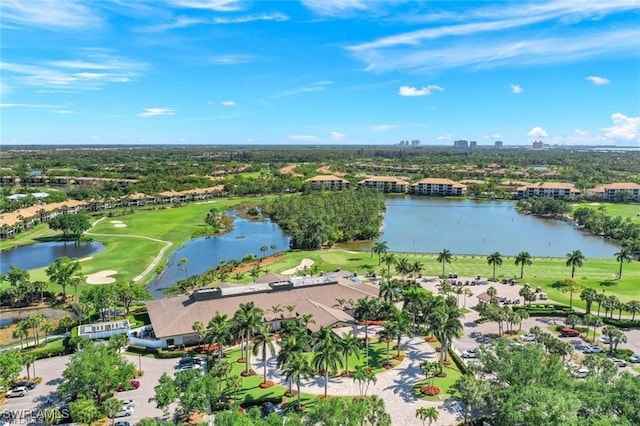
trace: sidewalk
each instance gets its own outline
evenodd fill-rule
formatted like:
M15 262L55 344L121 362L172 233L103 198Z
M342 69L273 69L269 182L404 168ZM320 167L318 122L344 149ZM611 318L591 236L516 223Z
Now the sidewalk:
M455 425L461 420L461 416L453 409L454 405L447 401L433 402L425 401L412 396L411 389L416 383L425 378L418 365L425 359L436 359L436 353L432 346L424 341L423 336L410 339L404 339L403 344L407 357L400 365L388 371L376 375L377 382L369 386L367 395L378 395L384 400L386 409L391 417L393 425L402 426L422 423L415 417L416 409L423 407L436 407L439 412L439 419L433 426L444 426ZM351 396L359 396L358 384L351 378L336 377L329 379L328 390L328 395ZM316 377L311 380L302 382L301 391L308 393L322 395L324 391L324 377ZM276 356L267 357L267 375L269 379L284 386L289 386L275 366L276 362ZM253 368L259 375L263 370L263 365L261 357L252 357ZM280 349L276 346L276 353Z

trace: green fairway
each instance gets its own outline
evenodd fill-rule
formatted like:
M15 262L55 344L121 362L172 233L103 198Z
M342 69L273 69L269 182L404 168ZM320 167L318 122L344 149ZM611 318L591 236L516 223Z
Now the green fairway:
M571 205L574 211L578 208L590 208L595 210L604 209L607 215L614 217L619 216L623 218L630 218L635 223L640 223L640 204L605 203L604 202L598 203L594 202L592 203L578 203Z

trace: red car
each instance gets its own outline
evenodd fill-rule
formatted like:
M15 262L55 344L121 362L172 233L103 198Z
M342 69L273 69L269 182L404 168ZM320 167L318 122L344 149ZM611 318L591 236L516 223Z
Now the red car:
M561 331L561 336L566 337L576 337L580 336L580 331L575 329L567 328L563 328Z
M129 385L127 385L120 383L117 389L118 392L120 392L133 389L137 389L139 388L141 384L140 380L135 379L131 379L129 383Z

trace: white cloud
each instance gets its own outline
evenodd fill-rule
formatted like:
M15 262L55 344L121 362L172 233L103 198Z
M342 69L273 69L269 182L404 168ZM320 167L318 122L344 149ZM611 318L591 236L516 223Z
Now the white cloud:
M57 109L62 108L58 105L46 104L37 104L15 103L0 103L0 108L19 108L42 109Z
M302 0L303 5L320 15L343 17L346 13L354 11L365 11L372 5L367 2L362 0Z
M252 55L233 54L231 55L227 55L215 56L208 59L207 62L216 65L231 65L244 64L252 62L257 58Z
M598 76L589 76L585 79L597 86L600 85L605 85L610 84L610 80L606 78Z
M221 104L225 106L234 106L237 104L233 101L229 100L225 101L222 101Z
M289 17L283 13L277 12L272 13L258 14L240 16L232 17L217 17L213 19L213 22L217 24L229 24L244 23L258 21L274 21L279 22L288 21Z
M373 126L372 130L377 132L381 132L401 127L399 125L387 124L380 124L382 125L377 125Z
M535 126L528 132L527 136L533 138L544 138L549 137L549 136L546 130L539 126Z
M428 85L419 89L415 87L409 86L401 86L398 93L400 96L411 97L422 96L426 96L430 95L433 91L445 91L442 87L435 85Z
M349 46L345 48L365 64L368 71L386 71L409 70L420 72L464 67L483 68L508 65L517 66L536 64L562 63L617 54L632 55L637 54L637 41L640 37L640 28L624 20L614 27L607 25L595 26L578 24L582 22L601 19L608 15L621 14L629 10L637 10L637 0L622 0L609 2L557 0L545 2L498 2L492 7L477 1L478 7L465 8L458 18L441 20L422 29L390 35L366 42ZM553 29L542 37L535 29L542 23Z
M450 140L452 139L452 135L450 134L443 134L445 135L441 135L436 138L438 140Z
M207 10L211 10L221 12L231 12L241 10L244 8L244 1L240 0L165 0L166 2L175 7Z
M318 81L306 86L301 87L281 92L272 96L272 98L279 98L297 95L299 94L320 91L324 90L330 85L334 83L331 81Z
M611 127L602 129L605 133L605 137L606 137L615 141L636 142L640 142L640 116L634 117L627 116L621 113L613 113L611 117L613 124Z
M118 57L103 49L83 49L79 59L48 61L38 64L26 64L3 62L0 66L6 79L11 82L12 87L32 87L41 88L51 91L68 91L100 89L110 83L125 83L136 79L146 67L145 64Z
M174 110L170 108L153 107L151 108L145 108L143 112L138 114L139 117L150 117L166 115L174 115L175 111Z
M31 1L3 0L0 7L3 23L3 28L11 28L12 25L34 27L41 29L67 30L96 29L102 27L102 21L96 13L95 8L74 0L45 0Z
M287 137L289 140L299 142L322 142L322 139L319 138L313 135L291 135Z
M510 84L510 88L512 93L517 94L519 94L523 92L523 90L521 86L517 84Z
M331 131L330 134L330 139L333 141L338 141L343 139L347 136L343 133L342 133L335 131Z

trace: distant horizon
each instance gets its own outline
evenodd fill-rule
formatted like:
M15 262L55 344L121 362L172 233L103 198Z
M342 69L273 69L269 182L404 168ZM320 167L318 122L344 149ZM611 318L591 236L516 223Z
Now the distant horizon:
M0 2L2 57L0 64L0 144L25 146L57 144L80 145L387 145L414 139L422 139L422 146L449 146L457 139L475 140L482 147L501 139L505 146L527 146L538 139L548 146L640 146L640 25L640 3L633 0L589 0L455 1L294 0L288 1L212 0L165 0L153 2L125 2L113 0L15 0Z

